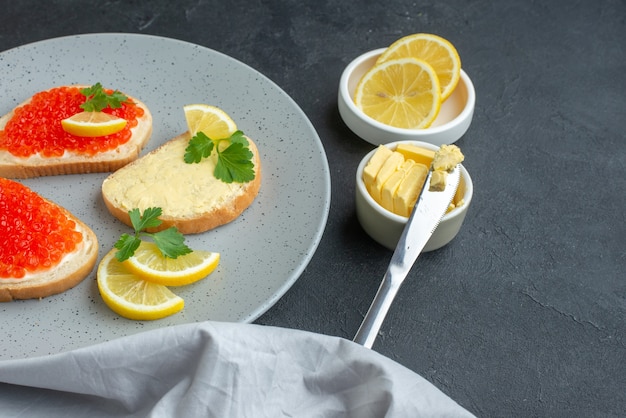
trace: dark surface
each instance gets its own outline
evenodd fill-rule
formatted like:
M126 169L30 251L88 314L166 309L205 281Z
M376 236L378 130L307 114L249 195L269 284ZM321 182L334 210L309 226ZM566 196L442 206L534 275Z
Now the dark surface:
M0 20L0 51L47 38L80 33L127 32L159 35L196 43L230 55L270 77L299 104L317 129L327 152L332 178L332 203L325 235L312 261L295 285L258 323L306 330L352 339L373 297L392 254L365 236L354 215L354 173L359 160L373 147L350 132L338 116L336 97L339 77L345 65L362 52L385 46L406 34L431 31L453 41L478 94L473 124L459 143L476 188L473 203L460 235L446 248L421 256L398 295L373 348L425 377L470 411L480 416L624 416L626 412L626 149L624 129L626 118L626 4L623 0L530 2L518 1L398 1L347 3L328 1L162 1L99 1L21 1L3 2Z

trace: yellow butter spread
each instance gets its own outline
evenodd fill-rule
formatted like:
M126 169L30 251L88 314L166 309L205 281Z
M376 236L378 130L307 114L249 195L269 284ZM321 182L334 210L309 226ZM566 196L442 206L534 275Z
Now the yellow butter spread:
M185 137L167 143L157 150L126 166L105 180L102 187L103 193L112 198L117 206L128 211L136 207L143 211L149 207L162 207L164 215L180 218L194 217L202 213L207 213L244 192L241 183L225 183L215 178L213 174L217 160L216 153L198 163L190 164L185 163L183 158L189 139Z
M446 186L447 176L448 172L443 170L436 170L432 172L429 188L430 191L444 191Z
M434 158L432 164L432 169L435 170L451 171L459 164L464 161L464 157L459 148L455 145L442 145L439 150L435 153Z
M429 187L429 191L441 191L445 190L447 177L447 173L452 171L455 167L463 161L464 157L459 148L455 145L442 145L438 151L435 154L431 167L433 171Z

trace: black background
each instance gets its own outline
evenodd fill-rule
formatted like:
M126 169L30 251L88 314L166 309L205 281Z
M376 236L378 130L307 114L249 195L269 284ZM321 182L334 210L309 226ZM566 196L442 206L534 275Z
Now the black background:
M341 2L324 0L288 1L70 1L2 1L0 18L0 51L48 38L80 33L121 32L152 34L189 41L230 55L264 74L286 91L308 115L322 140L331 169L332 201L327 227L315 256L294 287L257 323L305 330L352 339L376 291L392 254L364 235L354 215L354 173L359 161L373 146L354 136L341 121L337 111L337 88L342 69L364 51L386 46L402 36L418 32L436 33L450 40L459 50L463 67L476 86L477 104L472 127L457 144L462 148L475 188L474 199L461 234L447 247L421 256L401 290L373 348L425 377L467 409L479 416L624 416L626 409L626 219L626 150L624 128L626 117L626 4L623 0L595 1L408 1L404 0Z

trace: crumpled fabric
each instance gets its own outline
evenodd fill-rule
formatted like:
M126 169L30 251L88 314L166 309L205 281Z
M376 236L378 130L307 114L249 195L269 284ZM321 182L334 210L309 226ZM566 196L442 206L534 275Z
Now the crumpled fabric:
M154 330L59 354L33 358L0 361L0 416L7 417L225 417L469 417L473 416L424 378L388 358L345 339L306 332L252 324L204 322Z

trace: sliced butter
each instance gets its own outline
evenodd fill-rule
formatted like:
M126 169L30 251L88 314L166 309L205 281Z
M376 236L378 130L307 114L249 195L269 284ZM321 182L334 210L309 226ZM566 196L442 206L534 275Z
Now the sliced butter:
M420 164L424 164L425 166L430 167L435 156L435 151L410 144L401 143L396 147L396 151L402 153L406 159L410 159Z
M429 171L426 165L415 163L407 173L398 187L394 199L394 207L393 212L401 216L408 217L410 214L420 194Z
M369 191L374 200L380 204L381 200L382 189L384 184L388 179L400 166L404 161L404 156L397 152L393 152L385 161L378 172L371 188Z
M398 169L386 181L383 186L381 196L381 205L386 209L394 213L394 197L399 186L408 172L415 164L414 160L408 159L403 162Z
M374 154L368 162L364 168L363 175L363 180L366 187L369 190L372 186L380 169L389 156L392 154L392 151L384 145L380 145Z

